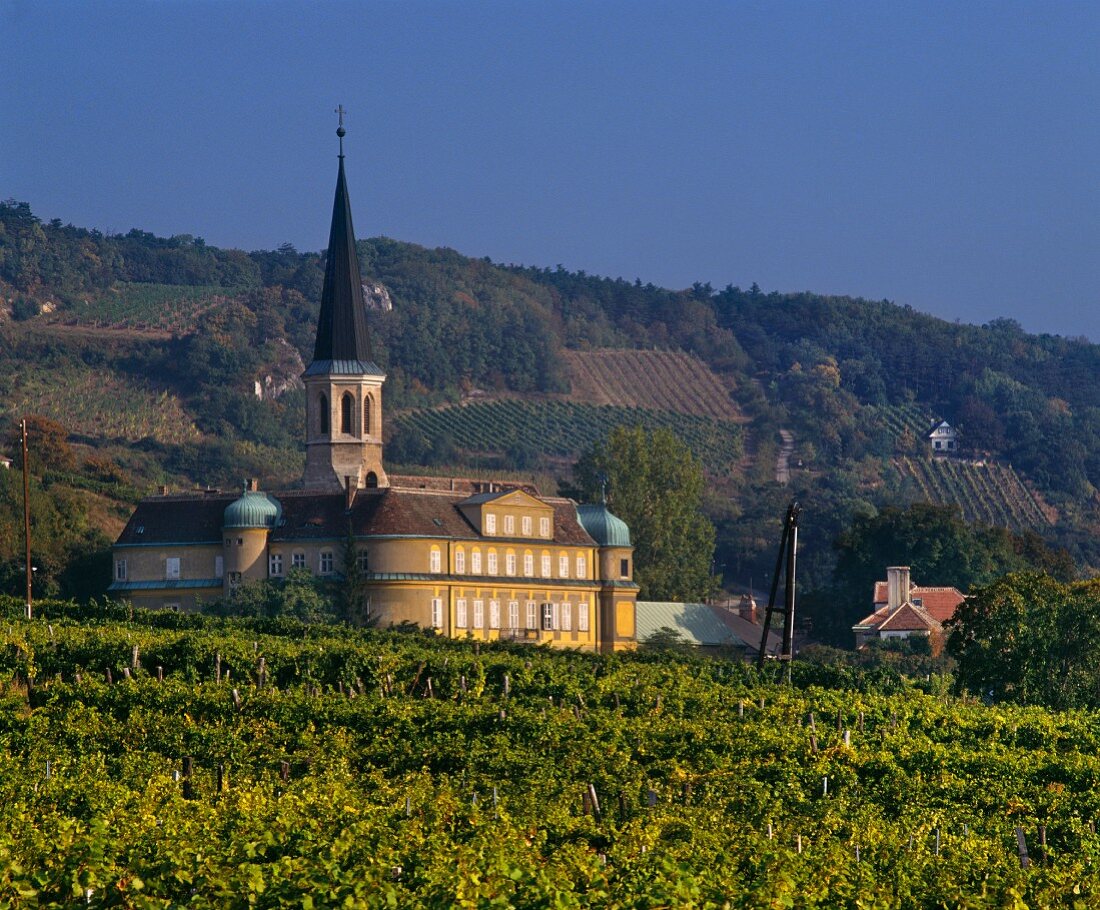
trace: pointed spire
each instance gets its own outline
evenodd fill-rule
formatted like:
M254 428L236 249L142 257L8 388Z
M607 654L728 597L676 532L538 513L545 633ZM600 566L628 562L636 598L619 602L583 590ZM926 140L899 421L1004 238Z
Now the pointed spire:
M360 274L344 167L343 144L343 108L338 110L342 122L337 131L341 145L320 312L312 365L307 372L382 373L373 362Z

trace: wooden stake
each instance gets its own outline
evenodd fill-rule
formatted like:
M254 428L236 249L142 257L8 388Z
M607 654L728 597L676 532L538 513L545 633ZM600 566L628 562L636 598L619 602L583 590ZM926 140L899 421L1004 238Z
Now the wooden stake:
M216 655L215 664L215 680L217 684L220 684L222 680L221 665L221 655L219 651Z
M1025 869L1029 868L1030 862L1028 854L1025 836L1022 827L1017 826L1015 830L1018 848L1019 857L1021 868Z
M238 710L241 706L241 697L237 689L235 687L232 691L232 699L235 706Z
M132 649L131 662L131 668L135 670L140 668L139 651L139 647L135 644Z
M156 666L156 675L158 683L163 681L164 677L164 673L163 666Z
M111 670L109 666L105 670L105 679L107 684L109 685L113 684L113 680Z

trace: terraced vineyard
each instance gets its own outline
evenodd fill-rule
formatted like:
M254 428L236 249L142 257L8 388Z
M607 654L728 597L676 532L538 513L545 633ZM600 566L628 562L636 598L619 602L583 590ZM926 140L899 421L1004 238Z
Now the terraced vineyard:
M678 435L714 475L726 475L742 456L742 433L739 424L706 417L671 412L614 406L598 406L557 401L529 402L509 399L403 413L393 421L394 434L417 430L430 437L448 435L459 448L474 452L506 452L519 448L527 448L554 456L576 456L604 438L609 430L618 425L641 425L647 429L666 428Z
M180 443L198 438L199 432L177 398L167 393L142 388L106 369L93 369L80 363L74 363L62 372L30 369L0 377L0 416L15 418L28 412L55 419L73 433L104 439L122 439L130 441L147 438L169 443Z
M189 286L143 283L124 283L89 302L76 305L57 314L56 319L80 324L101 325L124 328L153 329L182 333L194 328L200 315L213 304L237 293L236 289L214 286Z
M1038 529L1057 521L1057 513L1040 499L1016 473L1010 465L968 462L957 459L904 458L895 459L895 464L902 476L912 478L928 501L940 504L958 504L966 520L982 522L1015 530Z
M932 419L927 410L920 405L913 403L902 405L866 406L866 420L869 423L885 426L895 438L900 437L908 429L918 441L923 440L931 427Z
M605 349L593 351L564 351L563 355L569 364L572 389L570 397L575 401L596 404L673 411L728 421L738 421L742 418L722 380L702 361L685 352Z

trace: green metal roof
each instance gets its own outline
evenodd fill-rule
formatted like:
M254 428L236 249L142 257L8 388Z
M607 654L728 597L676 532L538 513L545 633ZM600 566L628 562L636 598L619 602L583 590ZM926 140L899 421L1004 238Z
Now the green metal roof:
M636 609L637 639L642 642L663 628L670 628L679 633L687 643L702 646L734 646L743 647L744 643L718 618L710 606L700 603L660 602L637 601Z
M277 500L265 493L257 491L246 491L241 497L230 504L224 511L222 525L224 529L239 528L274 528L283 510Z
M577 505L577 518L585 530L601 547L631 547L630 532L626 523L612 514L604 503Z
M111 584L108 589L109 592L124 591L197 589L202 588L223 588L223 579L181 579L179 580L132 581L123 582L117 581Z

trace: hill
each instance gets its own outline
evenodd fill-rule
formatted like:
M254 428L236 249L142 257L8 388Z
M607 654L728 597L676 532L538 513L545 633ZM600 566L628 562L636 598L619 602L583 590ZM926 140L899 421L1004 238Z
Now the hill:
M887 302L702 286L676 291L632 281L473 259L377 237L358 244L364 276L386 288L394 308L370 315L377 359L387 368L388 451L406 467L443 462L468 474L512 468L567 479L568 462L602 430L621 420L674 426L694 443L712 473L710 510L720 529L717 559L732 583L769 577L782 505L794 494L807 505L800 574L810 588L828 582L835 560L830 542L860 513L933 495L959 501L969 516L1042 531L1048 542L1069 548L1083 572L1100 566L1100 407L1100 349L1082 340L1028 335L1008 321L976 326L951 324ZM260 475L269 487L295 482L301 471L299 371L310 354L322 273L321 257L288 247L251 253L213 248L188 234L165 239L137 230L114 236L35 218L28 204L0 203L0 292L10 306L0 317L0 419L10 422L26 411L44 412L64 425L79 456L115 463L119 479L92 492L105 512L156 486L237 485L243 475ZM968 457L1005 466L1005 481L968 474L953 485L921 464L924 431L934 416L959 426ZM789 486L775 484L780 429L794 435ZM1045 517L1022 511L1030 497Z
M276 621L225 621L102 605L91 612L45 603L45 618L27 623L16 600L4 602L0 719L8 745L0 756L0 843L7 859L0 900L14 905L167 906L336 905L352 907L547 906L867 906L1055 905L1077 896L1088 902L1098 877L1095 778L1100 772L1100 744L1092 714L974 703L906 683L895 675L796 664L795 686L781 686L737 663L651 653L606 658L505 645L482 648L415 635ZM1033 865L1021 869L1017 836L1024 836Z

